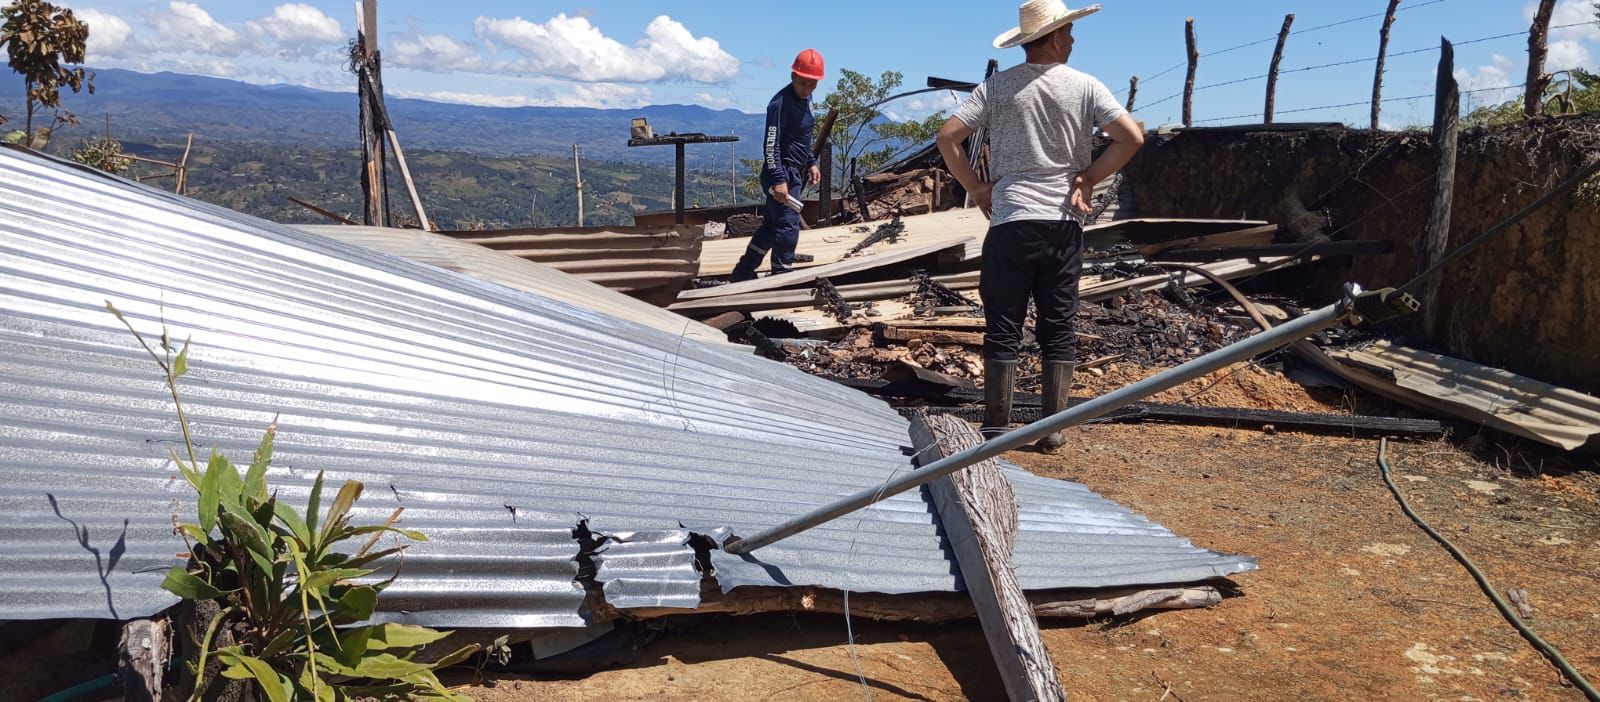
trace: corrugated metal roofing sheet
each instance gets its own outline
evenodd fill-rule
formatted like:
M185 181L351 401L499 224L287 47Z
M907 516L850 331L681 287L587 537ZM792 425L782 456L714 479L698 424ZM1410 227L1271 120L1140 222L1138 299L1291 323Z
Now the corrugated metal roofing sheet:
M656 304L665 305L685 286L699 268L704 227L692 225L649 227L526 228L498 230L441 232L444 235L545 264L557 269Z
M299 228L330 238L470 275L509 287L542 295L696 340L720 344L728 344L726 333L539 262L432 232L410 229L338 225L295 225Z
M280 415L272 482L285 500L303 504L317 470L367 484L358 519L376 523L398 504L407 507L405 523L434 537L408 552L402 576L379 603L385 617L438 626L554 627L584 624L573 530L585 518L600 532L754 530L867 486L909 467L907 423L879 401L791 368L541 297L249 217L17 150L0 149L0 391L9 400L0 405L0 618L140 616L172 603L157 584L184 547L171 532L172 519L195 509L166 455L179 436L157 369L102 306L109 298L151 339L165 322L175 338L194 338L184 400L201 445L246 457L269 421ZM1015 556L1027 587L1119 585L1190 580L1252 568L1248 560L1203 551L1075 486L1017 474L1025 527ZM925 500L913 492L740 559L712 556L724 585L789 583L882 592L950 590L956 580ZM691 578L693 562L665 547L629 561L626 541L601 561L620 595L633 596L636 583ZM681 601L684 590L669 582L636 601Z

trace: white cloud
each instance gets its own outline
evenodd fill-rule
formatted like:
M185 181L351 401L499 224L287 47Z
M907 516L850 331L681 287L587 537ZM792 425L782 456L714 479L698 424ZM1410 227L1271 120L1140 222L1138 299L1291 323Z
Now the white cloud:
M86 60L92 63L102 58L111 58L128 55L134 48L133 30L129 23L119 17L93 9L83 9L74 13L89 26L89 35L86 48Z
M563 93L547 90L531 95L501 95L447 91L387 91L394 97L419 99L450 103L497 107L555 106L605 108L631 108L652 104L653 98L651 91L641 87L600 83L575 85L570 92Z
M1545 66L1546 73L1577 68L1595 70L1595 62L1588 48L1576 40L1561 40L1548 43L1548 54Z
M736 100L727 96L714 96L706 92L699 92L694 95L694 100L698 105L713 109L725 109L734 107L736 104Z
M1551 27L1563 27L1551 31L1551 39L1573 39L1591 41L1600 41L1600 24L1596 23L1595 9L1589 0L1560 0L1552 16ZM1533 5L1527 5L1525 9L1525 18L1531 22L1535 9ZM1565 25L1578 25L1569 28Z
M1456 69L1454 75L1461 91L1463 104L1494 104L1513 99L1519 92L1519 88L1509 87L1522 82L1520 78L1513 80L1511 76L1525 72L1525 63L1513 60L1499 53L1493 55L1491 65L1481 66L1474 71L1461 68Z
M290 3L276 6L270 14L245 25L253 33L268 37L282 46L312 45L336 43L346 41L348 37L338 22L315 7L300 3Z
M631 47L605 35L585 17L562 13L542 24L516 17L508 19L481 16L473 23L477 36L492 47L511 49L521 56L520 60L500 62L496 71L557 77L589 82L646 82L675 79L684 79L707 83L720 83L732 80L738 73L739 61L722 49L717 41L708 37L694 37L684 25L664 15L656 17L646 28L645 37Z
M442 73L457 71L476 72L485 68L485 62L474 45L442 35L414 33L391 40L390 48L384 57L388 64Z
M237 56L244 52L244 44L239 33L214 19L206 10L195 4L181 0L173 0L165 12L158 12L154 18L154 25L160 37L163 48L175 49L181 52L206 54L218 56Z

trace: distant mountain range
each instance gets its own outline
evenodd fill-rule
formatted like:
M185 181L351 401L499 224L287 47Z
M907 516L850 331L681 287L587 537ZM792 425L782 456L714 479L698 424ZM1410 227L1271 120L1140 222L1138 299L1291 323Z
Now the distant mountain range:
M109 114L113 131L119 137L170 142L193 130L198 140L339 150L359 146L356 95L285 85L259 85L226 79L169 73L148 74L118 69L97 69L95 94L66 94L62 100L86 125L81 129L99 129ZM460 151L491 156L568 153L576 142L586 159L634 163L671 164L674 153L667 147L627 148L630 119L645 116L658 134L673 131L739 136L738 152L742 158L756 158L764 119L762 115L685 105L660 105L627 110L557 107L485 107L389 97L386 102L403 146L408 150ZM727 144L687 148L688 166L701 169L728 168L731 157ZM21 77L0 71L0 113L20 119Z

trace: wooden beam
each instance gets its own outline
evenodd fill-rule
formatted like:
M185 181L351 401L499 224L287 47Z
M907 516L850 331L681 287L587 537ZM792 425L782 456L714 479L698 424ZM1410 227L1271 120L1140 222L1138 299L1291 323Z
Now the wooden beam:
M1360 255L1378 255L1392 253L1395 244L1391 241L1367 240L1318 242L1306 244L1299 243L1268 244L1256 246L1218 247L1213 248L1203 247L1180 249L1163 252L1158 258L1162 261L1209 262L1247 258L1294 256L1345 257Z
M1192 110L1194 89L1199 57L1194 17L1189 17L1186 21L1185 30L1188 64L1185 86L1183 94L1182 115L1182 122L1185 127L1193 126Z
M831 133L838 114L838 108L830 108L824 119L820 124L817 130L813 147L813 156L820 159L823 152L831 142Z
M1380 127L1381 100L1382 86L1391 27L1394 23L1397 10L1401 0L1390 0L1383 24L1380 30L1380 43L1376 65L1371 107L1371 118L1370 129L1377 131Z
M1276 47L1270 65L1267 84L1263 124L1272 124L1275 107L1275 96L1280 66L1286 42L1288 38L1295 15L1291 13L1286 15L1277 40Z
M1136 75L1130 78L1129 94L1128 95L1125 108L1129 113L1133 112L1137 94L1139 79Z
M951 344L967 346L983 346L983 334L980 333L921 328L903 328L896 326L887 326L883 331L882 337L885 341L905 343L913 339L919 339L925 343L938 344Z
M1237 428L1273 426L1277 429L1313 433L1407 436L1438 436L1444 434L1445 426L1436 420L1315 412L1304 412L1143 402L1131 405L1104 418L1108 422L1166 422ZM879 396L913 398L945 405L931 411L980 422L982 409L951 406L983 402L982 393L963 389L940 388L922 384L896 383L880 379L852 379L822 376L832 381ZM1014 398L1013 421L1021 424L1038 419L1039 395L1018 392ZM1073 397L1068 406L1074 406L1088 400ZM1337 367L1341 365L1324 356L1327 362Z
M1424 250L1418 267L1419 271L1427 268L1443 256L1448 245L1454 184L1459 126L1459 90L1454 74L1454 59L1453 46L1447 39L1441 39L1441 54L1436 77L1436 102L1432 136L1437 169L1434 182L1434 192L1424 242ZM1434 276L1425 281L1422 298L1422 310L1424 334L1433 335L1436 321L1441 318L1437 307L1441 276Z
M966 591L970 596L1009 698L1014 701L1066 702L1066 694L1027 597L1012 567L1012 553L1019 521L1015 495L997 459L991 459L935 481L927 486L949 549L954 553ZM981 444L984 438L969 424L951 417L914 416L911 432L919 463L924 465Z
M361 21L358 26L362 35L368 39L363 44L364 57L369 61L376 55L378 42L377 37L377 0L361 0Z
M843 614L843 592L824 588L743 586L724 594L713 578L702 581L700 604L696 609L649 607L619 610L605 603L598 587L590 586L589 604L598 621L621 619L656 619L673 616L713 614L748 615L779 612L798 613ZM1046 590L1026 593L1034 615L1041 618L1086 619L1129 614L1142 611L1205 608L1221 603L1222 594L1216 587L1205 585L1174 585L1145 588L1121 588L1101 590ZM977 610L966 593L938 592L895 595L865 592L851 592L849 606L850 616L877 621L947 622L973 619Z
M360 64L357 68L358 84L359 123L363 153L361 181L364 198L363 223L370 226L388 226L388 213L386 193L384 121L381 116L381 81L378 65L376 22L376 0L363 0L358 6L358 43L361 53Z
M422 230L427 231L435 231L426 214L417 189L411 174L396 132L391 127L387 132L389 142L392 147L412 204Z
M303 201L292 196L286 196L287 200L292 203L339 222L346 225L359 226L359 223L346 217L307 202Z
M1525 86L1525 116L1530 118L1541 116L1543 112L1543 96L1552 77L1543 73L1548 53L1547 38L1556 0L1541 0L1531 25L1528 42L1529 61Z
M1279 229L1278 225L1265 225L1216 234L1183 238L1139 247L1139 253L1146 257L1152 257L1170 250L1205 247L1245 246L1270 244Z

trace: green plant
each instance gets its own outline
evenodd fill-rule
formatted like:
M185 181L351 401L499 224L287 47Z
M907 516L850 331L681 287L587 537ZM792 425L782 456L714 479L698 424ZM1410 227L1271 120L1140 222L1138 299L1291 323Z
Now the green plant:
M0 45L6 46L9 66L24 78L26 119L24 132L34 136L33 118L37 109L48 108L56 110L51 126L77 123L73 114L60 110L60 90L64 85L76 93L86 86L93 95L93 75L80 68L66 68L61 64L83 64L89 27L76 18L70 9L60 8L42 0L19 0L0 9ZM36 132L47 139L49 131Z
M372 583L378 562L402 553L404 546L376 549L383 534L395 534L414 541L427 540L423 533L394 527L403 509L396 509L383 525L351 526L349 513L363 491L361 482L347 480L323 510L324 476L317 475L304 515L278 500L267 481L277 424L269 425L243 477L225 456L214 449L201 469L177 381L188 372L189 342L177 349L164 328L157 352L108 300L106 308L126 326L161 369L177 413L187 460L174 447L171 457L198 497L197 521L176 525L190 545L190 563L170 569L162 587L188 601L214 601L221 610L206 624L198 660L190 669L195 682L191 700L199 700L213 680L206 680L209 660L219 662L223 678L251 682L265 699L277 702L291 700L341 701L353 699L422 700L465 700L442 685L434 671L464 660L479 648L475 645L463 647L430 664L412 660L421 648L449 635L423 627L393 624L354 626L372 617L379 593L395 578ZM364 537L366 542L351 555L340 547Z
M100 137L90 140L83 140L78 148L70 154L71 160L112 174L120 175L127 172L133 166L133 161L125 156L123 146L119 141L110 137Z
M903 84L903 73L887 70L875 81L863 74L843 68L833 91L823 101L819 111L824 114L831 108L839 111L831 134L834 147L834 188L839 191L847 187L850 161L854 157L858 162L858 174L866 175L889 163L896 154L895 148L886 142L919 145L932 140L946 119L943 113L936 113L921 121L894 122L886 119L879 107ZM817 122L819 129L823 120L818 117Z

